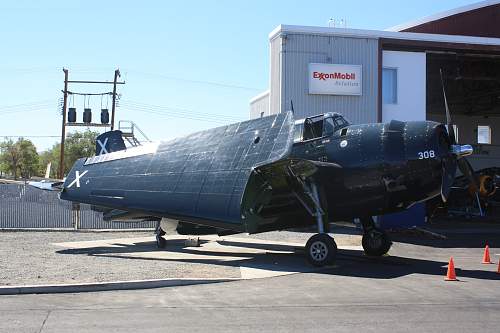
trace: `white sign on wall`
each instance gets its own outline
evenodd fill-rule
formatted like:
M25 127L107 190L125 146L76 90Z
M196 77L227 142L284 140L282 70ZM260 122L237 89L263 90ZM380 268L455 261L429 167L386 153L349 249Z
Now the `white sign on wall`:
M308 78L309 82L309 93L312 94L340 95L362 95L362 65L356 65L331 64L319 63L309 63L309 70Z

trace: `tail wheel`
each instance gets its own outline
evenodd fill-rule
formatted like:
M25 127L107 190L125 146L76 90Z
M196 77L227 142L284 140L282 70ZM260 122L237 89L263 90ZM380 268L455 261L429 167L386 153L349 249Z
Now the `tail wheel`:
M317 234L311 237L308 241L305 248L306 250L306 255L308 260L312 265L320 267L333 264L336 256L337 250L337 246L333 238L327 234L321 233L322 234Z
M166 247L166 240L159 234L157 234L156 237L156 242L157 248L159 248L161 249Z
M363 235L362 240L362 244L365 254L369 256L382 256L386 254L389 250L392 245L392 243L388 236L384 231L374 228L368 232Z

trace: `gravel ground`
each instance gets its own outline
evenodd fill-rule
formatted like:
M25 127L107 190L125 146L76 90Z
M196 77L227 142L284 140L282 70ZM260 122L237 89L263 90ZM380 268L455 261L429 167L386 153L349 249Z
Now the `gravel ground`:
M53 243L135 237L144 237L151 236L150 232L81 233L77 232L0 232L0 285L41 284L98 282L149 279L156 279L186 277L200 278L239 277L239 267L219 266L215 268L210 264L174 261L138 259L127 259L116 257L97 256L85 251L80 254L67 254L57 253L63 248L53 245ZM155 243L138 244L136 251L157 251Z
M117 281L147 279L182 278L241 278L239 266L242 260L230 261L183 259L176 260L147 258L134 258L128 254L136 254L142 252L150 253L154 257L154 251L165 251L156 249L154 241L145 242L122 248L97 248L73 251L54 245L54 243L127 238L152 237L152 232L73 232L69 231L53 232L17 232L5 231L0 233L0 285L75 283ZM249 235L240 234L234 236L240 238L244 237L285 242L305 243L312 233L290 232L284 231ZM340 235L336 238L338 245L360 245L359 236ZM258 263L262 261L262 257L257 256L251 261Z

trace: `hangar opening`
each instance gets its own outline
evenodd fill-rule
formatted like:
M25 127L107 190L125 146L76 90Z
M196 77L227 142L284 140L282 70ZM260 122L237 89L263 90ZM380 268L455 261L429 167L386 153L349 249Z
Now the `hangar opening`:
M475 153L469 159L475 170L500 166L500 52L492 53L469 52L468 50L444 49L440 43L425 43L428 45L411 45L407 42L392 41L384 45L382 52L381 88L381 121L387 122L393 119L405 121L410 120L430 120L446 123L443 92L440 71L442 76L456 136L459 143L472 144Z
M466 159L472 167L479 190L474 190L459 169L447 206L442 206L439 197L427 203L427 216L441 215L467 216L489 216L494 217L499 215L500 199L498 187L500 183L500 49L496 46L476 44L450 43L441 40L417 42L405 40L387 40L382 49L381 88L381 120L385 122L395 119L406 121L411 120L431 120L446 124L445 104L443 90L444 86L452 120L455 136L460 144L470 144L473 148L473 154ZM400 219L401 215L396 214L396 219ZM439 39L448 37L439 35ZM435 210L440 207L445 210Z
M455 132L459 142L473 144L475 154L469 160L476 170L500 165L500 55L466 54L443 52L427 52L427 63L426 111L428 120L444 121L444 103L439 72L441 68L446 89L448 102L452 116Z

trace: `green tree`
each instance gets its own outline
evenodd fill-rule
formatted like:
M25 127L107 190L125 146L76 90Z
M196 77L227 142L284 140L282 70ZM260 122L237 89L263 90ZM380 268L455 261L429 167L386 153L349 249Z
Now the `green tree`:
M12 140L6 138L6 140L0 144L0 151L1 153L0 158L0 162L2 166L2 171L13 176L17 181L18 171L19 157L19 153L18 148Z
M26 179L30 178L38 173L39 157L35 145L31 141L26 139L20 138L16 143L19 153L19 162L18 166L19 168L19 172L22 178Z
M17 180L19 175L24 178L29 178L37 173L39 163L36 148L32 142L23 138L19 138L17 142L15 142L9 139L0 144L0 149L1 153L0 158L0 163L2 166L2 171L10 174Z

